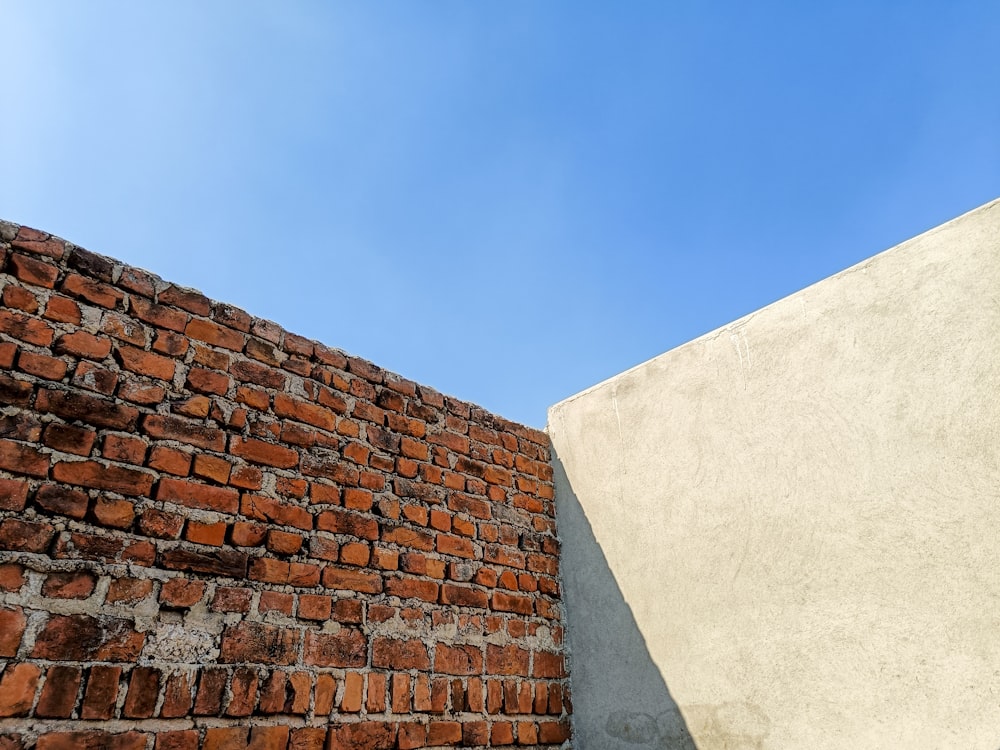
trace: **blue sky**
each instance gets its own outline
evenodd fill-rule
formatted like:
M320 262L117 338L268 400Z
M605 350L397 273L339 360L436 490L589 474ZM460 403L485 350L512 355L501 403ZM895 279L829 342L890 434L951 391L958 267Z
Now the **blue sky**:
M1000 195L1000 5L992 2L502 2L76 2L0 0L0 217L56 233L89 249L124 260L518 421L543 427L547 406Z

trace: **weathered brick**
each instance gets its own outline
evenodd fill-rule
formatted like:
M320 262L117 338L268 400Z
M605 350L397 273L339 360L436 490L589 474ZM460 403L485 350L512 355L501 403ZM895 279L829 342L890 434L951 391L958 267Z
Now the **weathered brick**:
M20 511L24 509L28 493L29 487L27 482L15 479L0 479L0 510L15 511Z
M530 653L514 644L504 646L488 644L486 648L486 672L491 675L511 675L528 676Z
M2 563L0 566L0 591L11 592L16 592L20 590L26 581L23 568L20 564L14 563ZM7 655L2 653L2 649L0 649L0 656ZM13 632L15 628L11 627L9 632Z
M230 452L234 455L244 458L253 463L281 468L291 468L296 466L299 461L298 453L292 449L254 439L246 439L234 436L230 442Z
M0 677L0 718L26 716L31 709L33 702L38 680L41 674L39 667L29 663L15 663L8 666Z
M242 333L210 321L197 318L192 318L188 323L185 329L185 334L189 337L216 346L234 351L242 351L246 337Z
M299 631L278 626L244 622L234 626L227 628L222 638L220 661L228 663L292 664L296 658L299 641Z
M246 577L248 558L244 553L227 550L221 550L204 553L181 549L174 549L162 554L162 563L165 568L176 570L184 570L240 579Z
M8 440L0 440L0 469L4 469L13 473L39 477L47 476L50 458L47 454L41 452L35 447Z
M403 670L411 669L426 670L430 669L430 659L428 655L426 646L420 641L415 639L405 640L399 640L387 638L376 638L372 645L372 665L377 668Z
M322 582L324 587L333 589L357 591L362 593L376 594L382 592L382 577L377 573L370 573L331 566L327 566L322 573Z
M91 720L110 719L113 714L118 695L119 683L122 671L122 667L96 665L89 670L86 689L80 715L82 719Z
M224 693L228 679L228 673L225 669L213 668L202 670L200 677L193 712L194 716L218 716L221 712Z
M11 518L0 521L0 549L25 552L41 553L47 549L55 533L54 527L46 523L24 522Z
M73 462L59 462L54 465L52 471L53 479L70 484L109 491L129 496L145 496L150 494L155 476L146 472L122 467L111 464L104 465L94 461L75 461Z
M109 604L123 602L133 603L141 600L152 593L153 581L149 579L131 578L115 578L110 584L104 601Z
M124 619L105 617L98 618L87 615L52 615L37 638L31 654L33 658L48 659L62 661L133 661L138 658L145 640L144 634L135 631L132 623Z
M374 721L364 721L350 724L335 724L330 726L327 741L327 750L391 750L395 747L397 730L397 724Z
M125 718L148 718L153 715L159 692L161 675L158 669L140 666L132 669L127 695L121 714Z
M52 573L47 576L42 588L42 595L46 597L65 599L84 599L90 596L96 585L96 577L88 571L77 571L75 572L58 572Z
M173 440L192 445L208 450L221 453L225 448L225 436L221 430L178 417L157 415L146 415L142 421L142 430L152 438L164 440Z
M302 507L263 496L248 494L244 494L240 504L241 513L249 518L263 521L267 521L284 526L290 526L307 531L312 529L313 521L312 515Z
M74 273L67 273L60 286L61 291L71 296L79 298L96 305L111 309L115 308L124 298L124 293L110 285L87 278Z
M135 408L121 405L113 401L92 395L68 391L55 391L43 388L39 391L36 401L36 408L40 411L54 414L68 421L78 420L101 427L125 431L133 431L138 418L138 412Z
M0 609L0 657L7 658L16 656L26 625L27 619L21 607L8 608Z
M51 344L54 334L53 330L46 322L23 313L7 309L0 309L0 333L6 334L21 341L39 346L47 347Z
M379 531L378 522L367 516L335 508L331 508L320 513L316 520L317 529L339 534L344 534L371 541L379 539Z
M123 344L115 348L115 358L124 369L135 373L167 381L171 381L174 375L176 364L174 359Z
M191 368L187 377L186 384L189 389L200 393L216 395L225 395L229 389L231 381L228 375L213 370L201 368Z
M45 355L22 351L18 354L17 369L40 378L55 381L62 380L67 373L67 364L63 360Z
M367 639L361 631L353 628L342 628L338 633L326 633L313 630L306 631L303 658L305 664L322 667L357 668L365 666L367 662Z
M96 438L96 432L76 426L53 422L46 426L43 436L43 441L45 445L59 451L82 456L89 455Z
M184 480L164 477L157 484L155 499L162 501L177 503L189 507L229 513L235 513L239 506L239 491L226 487L217 487Z
M180 308L194 314L206 316L210 314L211 302L198 291L174 285L172 285L158 293L157 300L162 304Z

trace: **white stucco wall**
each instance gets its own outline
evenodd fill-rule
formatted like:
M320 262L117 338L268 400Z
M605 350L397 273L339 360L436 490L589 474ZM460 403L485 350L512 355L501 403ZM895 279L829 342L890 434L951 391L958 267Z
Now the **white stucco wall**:
M548 427L554 446L578 750L654 747L706 750L775 750L883 748L1000 749L1000 201L996 201L552 407Z

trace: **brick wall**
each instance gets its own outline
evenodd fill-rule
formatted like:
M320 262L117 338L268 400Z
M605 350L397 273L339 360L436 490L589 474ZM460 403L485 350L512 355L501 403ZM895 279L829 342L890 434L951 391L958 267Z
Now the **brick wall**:
M564 660L552 484L547 437L232 308L29 228L0 224L0 749L273 749L558 746L569 737L569 699Z

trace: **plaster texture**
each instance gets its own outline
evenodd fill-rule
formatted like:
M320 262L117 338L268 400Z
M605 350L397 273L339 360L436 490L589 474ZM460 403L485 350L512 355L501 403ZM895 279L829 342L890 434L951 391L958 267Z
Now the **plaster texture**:
M578 750L655 747L706 750L780 750L864 748L1000 749L1000 319L1000 204L998 200L551 407L548 428L553 446Z

